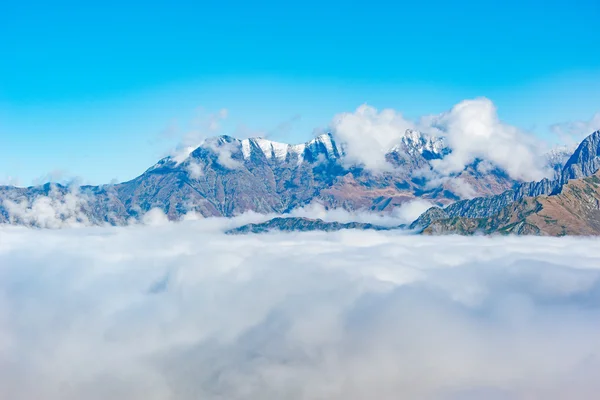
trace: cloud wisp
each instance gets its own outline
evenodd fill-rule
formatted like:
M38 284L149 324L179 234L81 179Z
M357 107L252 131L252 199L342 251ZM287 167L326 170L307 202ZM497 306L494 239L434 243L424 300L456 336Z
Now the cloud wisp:
M176 163L182 163L189 155L207 139L219 133L221 129L221 122L226 119L228 115L228 109L221 109L216 113L201 117L196 118L193 123L193 128L184 135L180 142L170 155Z
M568 146L572 146L576 145L584 138L591 133L600 129L600 112L596 112L588 121L573 121L554 124L551 127L552 132L558 136L560 140Z
M596 239L420 237L392 233L348 231L333 233L275 234L230 237L221 233L231 221L210 218L206 220L106 228L39 230L0 226L0 397L14 399L235 399L515 399L594 399L600 387L596 378L600 372L600 249Z
M21 224L27 226L32 226L42 228L57 229L67 227L79 227L93 225L85 211L89 208L90 196L80 193L77 186L71 186L68 190L64 191L59 190L57 186L52 185L47 195L40 195L31 199L23 198L17 200L5 199L0 199L0 211L4 210L6 214L6 223L13 224ZM0 225L3 221L2 220L3 215L0 215Z

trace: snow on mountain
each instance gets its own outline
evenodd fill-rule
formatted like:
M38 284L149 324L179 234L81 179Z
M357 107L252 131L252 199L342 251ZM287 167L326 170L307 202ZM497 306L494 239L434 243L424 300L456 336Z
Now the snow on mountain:
M248 160L257 153L272 162L285 162L289 160L295 160L298 164L304 161L314 162L319 157L329 160L340 159L344 154L344 145L337 143L331 133L324 133L307 142L299 144L289 144L270 140L260 137L256 137L239 140L226 135L208 139L199 147L217 147L229 146L240 151L243 160ZM426 159L442 158L451 151L446 145L443 137L436 137L427 135L415 130L407 130L400 143L387 150L388 153L402 153L409 156L422 156ZM171 157L165 157L147 171L161 167L168 163L176 160ZM193 150L188 157L193 157Z
M428 136L418 131L409 129L402 138L402 143L391 148L389 152L404 152L410 155L414 155L417 153L423 156L427 159L441 158L450 152L450 150L447 146L443 137Z

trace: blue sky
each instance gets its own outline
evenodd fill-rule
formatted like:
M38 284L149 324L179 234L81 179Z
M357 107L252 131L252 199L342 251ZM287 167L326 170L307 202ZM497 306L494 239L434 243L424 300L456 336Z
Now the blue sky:
M230 112L222 132L267 132L273 139L295 142L310 138L314 128L325 127L335 113L352 110L366 102L379 108L392 107L412 117L444 111L462 99L485 95L494 101L503 120L545 137L551 123L589 119L600 107L600 5L594 0L563 1L411 2L367 2L307 1L288 4L278 1L127 2L35 1L26 2L3 1L0 8L0 179L18 178L20 184L29 184L56 170L82 178L85 182L98 183L132 178L163 156L192 125L193 118L225 108ZM160 132L177 129L169 138Z

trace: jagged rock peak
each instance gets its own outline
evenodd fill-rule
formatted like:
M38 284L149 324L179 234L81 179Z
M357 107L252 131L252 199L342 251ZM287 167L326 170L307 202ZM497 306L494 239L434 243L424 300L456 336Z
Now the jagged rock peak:
M318 154L322 154L328 159L333 159L341 157L341 150L338 146L330 133L325 133L307 142L299 144L290 144L274 141L260 137L255 137L239 140L226 135L220 136L216 138L207 139L200 147L225 146L231 145L240 151L244 160L250 159L255 153L265 157L268 161L277 161L282 162L288 160L296 160L301 163L306 157L308 151L315 158Z
M410 129L407 129L402 139L402 143L393 147L390 151L399 151L403 150L410 154L417 152L423 155L431 155L436 158L440 158L451 151L447 147L445 139L441 137L426 135L419 131Z
M584 139L576 149L563 168L562 181L565 182L570 179L576 179L591 175L600 168L600 130L593 133Z

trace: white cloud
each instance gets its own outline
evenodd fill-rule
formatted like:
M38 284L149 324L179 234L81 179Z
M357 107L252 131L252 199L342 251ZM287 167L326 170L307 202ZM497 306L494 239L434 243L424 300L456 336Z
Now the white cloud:
M6 199L0 200L0 204L4 207L8 215L8 222L43 228L49 228L54 229L66 227L78 227L91 225L90 221L86 213L89 199L88 197L79 193L77 185L70 187L69 190L63 193L53 186L47 196L43 195L38 196L31 200L24 198L16 200Z
M586 121L575 121L559 123L552 125L551 129L561 140L561 141L570 146L578 144L583 139L592 133L600 129L600 111L599 113L594 114L590 120Z
M477 159L483 159L503 169L514 179L535 180L551 175L551 171L547 169L543 155L545 148L533 135L525 134L517 128L500 121L494 104L485 97L461 102L445 113L421 117L418 121L414 122L406 119L397 111L386 109L380 112L368 105L361 106L353 113L343 113L336 116L330 126L337 141L343 145L345 152L344 162L348 165L363 165L368 169L375 171L389 171L392 167L385 159L385 154L395 145L399 145L407 129L416 129L430 135L444 137L452 152L441 160L436 160L432 162L437 173L446 176L459 172Z
M343 146L345 153L344 162L349 165L362 164L365 168L376 171L390 170L392 166L385 160L385 154L396 144L400 142L407 129L415 127L413 123L407 120L399 113L391 109L385 109L380 112L371 106L362 105L353 113L342 113L335 116L331 124L331 128L337 142Z
M187 170L189 174L193 179L197 179L203 176L204 174L203 170L203 166L198 163L192 162L190 161L186 167Z
M434 117L430 117L424 121L445 135L452 153L441 160L436 160L432 163L437 171L446 175L459 172L478 158L488 161L505 170L512 178L529 181L541 179L550 173L546 168L543 153L544 149L541 144L534 136L525 134L515 127L504 123L499 120L496 108L490 100L485 98L480 98L472 100L465 100L455 106L449 111Z
M222 166L228 169L238 169L243 167L242 161L236 160L232 157L234 151L236 151L236 148L233 143L218 143L214 141L207 142L204 144L209 147L213 152L217 154L217 162Z
M596 239L421 237L392 233L354 232L228 236L219 233L230 220L204 219L159 227L93 228L53 231L0 226L0 397L14 399L126 399L130 400L201 399L439 399L498 398L595 399L600 388L597 377L600 373L600 247Z
M424 212L435 205L427 200L417 198L417 199L404 203L394 208L392 214L400 219L405 224L410 224L415 220Z
M397 227L403 224L409 224L419 217L425 211L435 204L425 200L417 198L395 207L390 214L360 211L348 211L344 209L326 209L322 204L315 202L303 207L292 210L289 214L284 214L283 217L300 217L314 219L319 219L329 222L339 222L346 223L353 222L370 223L376 225L388 227ZM264 218L265 221L278 215L273 214Z
M422 178L426 179L425 188L430 189L441 187L447 188L462 199L469 199L477 197L478 193L469 182L459 176L449 176L429 168L421 168L413 173L413 177ZM478 163L477 169L480 173L484 173L488 172L494 167L490 167L490 163Z
M167 216L161 209L157 208L153 208L144 214L141 218L141 222L146 225L151 226L162 226L168 223L169 221Z
M412 220L407 220L405 212L400 207L396 207L391 215L390 214L356 211L351 212L344 209L327 209L321 204L316 201L306 206L292 210L289 214L283 216L301 217L305 218L318 219L329 222L340 222L344 223L353 222L370 223L382 226L394 227L406 223L414 221Z
M459 177L457 178L451 178L446 181L448 185L454 193L458 195L462 199L471 199L478 196L478 194L471 184Z

